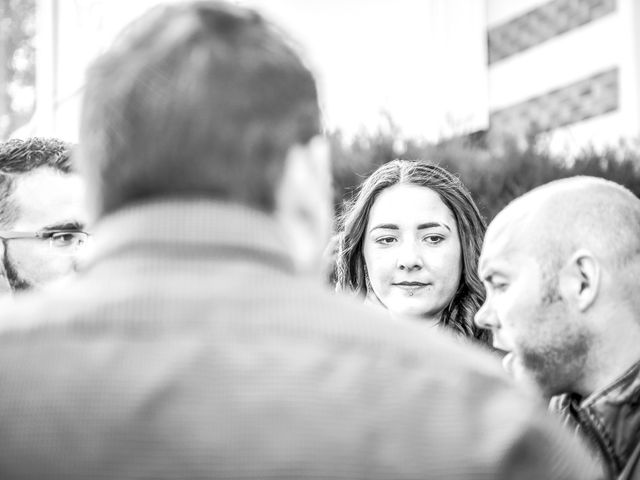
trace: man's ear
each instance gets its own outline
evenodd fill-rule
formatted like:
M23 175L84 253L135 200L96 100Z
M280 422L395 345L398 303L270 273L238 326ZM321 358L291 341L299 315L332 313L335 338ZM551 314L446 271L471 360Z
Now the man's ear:
M324 138L316 137L305 145L295 145L288 152L282 177L276 196L275 215L290 243L290 251L299 270L305 273L324 275L323 254L330 237L333 220L331 177L329 146Z
M560 290L563 297L568 299L577 307L579 311L583 312L590 308L598 296L601 279L601 270L599 262L589 250L582 249L573 253L563 268L560 273Z
M4 262L0 261L0 296L1 296L12 291L11 286L8 279L6 271L5 272ZM5 246L4 242L0 241L0 259L4 258L5 252L4 253Z

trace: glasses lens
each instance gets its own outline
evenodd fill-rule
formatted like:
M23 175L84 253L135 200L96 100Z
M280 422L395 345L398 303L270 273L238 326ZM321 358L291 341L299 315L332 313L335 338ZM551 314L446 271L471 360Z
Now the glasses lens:
M54 232L49 238L49 243L52 248L68 251L74 251L83 246L87 242L88 234L84 232L76 231L66 231L62 232Z

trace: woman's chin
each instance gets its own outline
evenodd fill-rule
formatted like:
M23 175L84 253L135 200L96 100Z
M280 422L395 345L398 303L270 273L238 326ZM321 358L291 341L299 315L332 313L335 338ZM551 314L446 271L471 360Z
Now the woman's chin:
M417 321L431 323L437 323L440 319L441 314L441 310L433 312L422 309L417 309L403 308L401 309L389 309L392 317L398 319Z

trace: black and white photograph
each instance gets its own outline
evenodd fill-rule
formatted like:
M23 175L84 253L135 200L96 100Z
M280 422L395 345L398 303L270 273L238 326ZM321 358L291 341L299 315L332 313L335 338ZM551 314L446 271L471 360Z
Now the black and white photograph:
M640 0L0 0L0 480L640 480Z

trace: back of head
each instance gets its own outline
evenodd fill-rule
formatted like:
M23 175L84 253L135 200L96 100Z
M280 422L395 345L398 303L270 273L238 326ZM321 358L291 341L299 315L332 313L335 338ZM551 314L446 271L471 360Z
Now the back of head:
M108 213L130 203L161 197L184 196L212 197L246 204L268 212L274 208L274 193L282 172L286 154L293 145L307 143L320 129L319 109L314 78L282 34L255 12L220 2L196 1L154 8L127 28L109 50L88 69L81 124L81 164L99 215Z
M10 227L18 214L17 207L11 198L14 190L16 177L33 171L42 167L47 167L66 174L72 172L71 151L71 145L58 139L34 137L26 140L18 139L12 139L0 144L0 225L4 228Z

